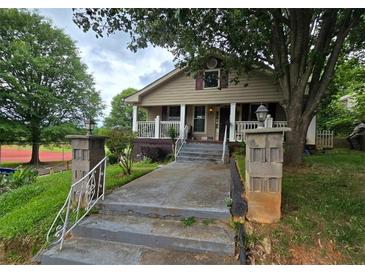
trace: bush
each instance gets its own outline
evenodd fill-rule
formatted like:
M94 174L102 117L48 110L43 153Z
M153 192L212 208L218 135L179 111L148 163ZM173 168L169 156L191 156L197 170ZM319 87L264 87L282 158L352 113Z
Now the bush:
M134 147L135 135L130 130L120 129L113 129L109 134L109 138L106 143L107 146L110 151L112 156L112 160L116 159L120 166L122 167L124 174L129 175L131 174L131 170L133 162L133 151Z
M6 192L10 190L15 189L24 185L28 185L34 183L36 180L38 173L35 169L26 168L22 168L17 170L12 174L8 175L0 175L0 193Z
M165 160L165 159L167 156L167 152L158 147L142 146L141 149L141 154L145 157L149 158L152 162L157 162Z

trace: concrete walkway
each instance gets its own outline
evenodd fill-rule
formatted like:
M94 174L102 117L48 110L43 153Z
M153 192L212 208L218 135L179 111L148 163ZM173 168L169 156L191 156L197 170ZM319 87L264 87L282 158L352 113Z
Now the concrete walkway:
M98 213L84 219L72 232L72 236L66 240L62 252L56 245L43 253L41 259L41 264L237 264L235 257L235 232L229 225L230 213L224 202L225 197L229 197L231 178L230 171L227 165L208 163L178 163L174 162L158 169L106 195L105 200L98 205ZM181 219L185 217L195 217L195 223L185 226Z
M146 175L137 179L131 183L118 189L106 197L105 201L100 205L103 207L113 208L117 211L132 211L143 214L151 214L173 216L193 216L199 218L230 218L229 210L224 203L224 198L229 197L231 178L229 167L226 165L210 163L179 163L173 162Z

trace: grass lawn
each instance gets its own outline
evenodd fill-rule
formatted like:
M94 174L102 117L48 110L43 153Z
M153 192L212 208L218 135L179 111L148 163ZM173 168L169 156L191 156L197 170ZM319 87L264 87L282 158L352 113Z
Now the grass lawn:
M25 263L29 262L31 257L35 254L44 243L46 234L57 213L62 206L66 198L70 188L71 176L71 172L58 173L51 175L39 177L37 183L19 188L11 192L0 195L0 263ZM154 163L145 163L141 162L134 165L132 175L128 176L121 176L121 168L117 165L107 166L106 189L110 191L111 189L125 184L157 168L158 165Z
M247 241L251 263L262 264L365 264L365 153L343 149L336 149L306 157L304 166L298 168L284 169L284 176L282 190L282 219L280 223L271 225L263 225L246 222L246 228L248 236Z

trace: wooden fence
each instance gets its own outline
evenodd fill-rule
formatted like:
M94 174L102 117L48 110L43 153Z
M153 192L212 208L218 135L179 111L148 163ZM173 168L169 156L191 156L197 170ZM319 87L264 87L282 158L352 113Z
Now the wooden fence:
M333 147L333 139L334 135L333 131L327 130L318 130L317 132L316 145L317 149L332 149Z

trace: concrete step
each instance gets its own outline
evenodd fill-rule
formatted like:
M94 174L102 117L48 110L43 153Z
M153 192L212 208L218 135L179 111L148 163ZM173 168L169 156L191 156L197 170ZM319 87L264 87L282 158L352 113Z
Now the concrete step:
M181 155L179 154L176 160L178 162L209 162L220 163L221 161L221 156L216 156L202 157L195 155L187 156Z
M180 219L186 217L193 217L201 219L226 219L230 218L230 213L228 209L224 208L217 208L207 207L209 208L199 207L190 208L188 207L175 207L175 208L168 206L165 207L159 204L136 203L117 201L111 201L107 199L98 203L97 207L101 213L124 214L134 214L142 216L167 218Z
M223 146L221 145L215 146L217 145L196 145L188 144L184 144L183 148L197 149L208 150L220 150L220 152L223 148Z
M223 150L209 150L201 149L185 148L183 147L180 152L179 154L183 153L192 154L202 154L211 155L222 156Z
M182 150L178 155L179 156L193 157L208 158L217 159L221 159L222 155L222 153L215 153L199 152L195 152Z
M196 252L212 252L220 254L234 255L235 248L234 237L235 235L233 229L225 222L216 220L211 223L205 224L200 220L189 226L184 226L183 222L179 220L164 219L144 217L132 215L120 216L115 216L99 214L91 216L80 223L73 231L74 235L78 237L88 238L147 246L155 248L163 248L183 251Z
M177 251L166 249L151 248L144 246L90 239L76 237L65 241L61 252L58 245L54 246L47 250L41 255L40 260L41 264L46 265L165 265L200 264L238 264L238 261L232 256L220 256L214 253L200 253Z

